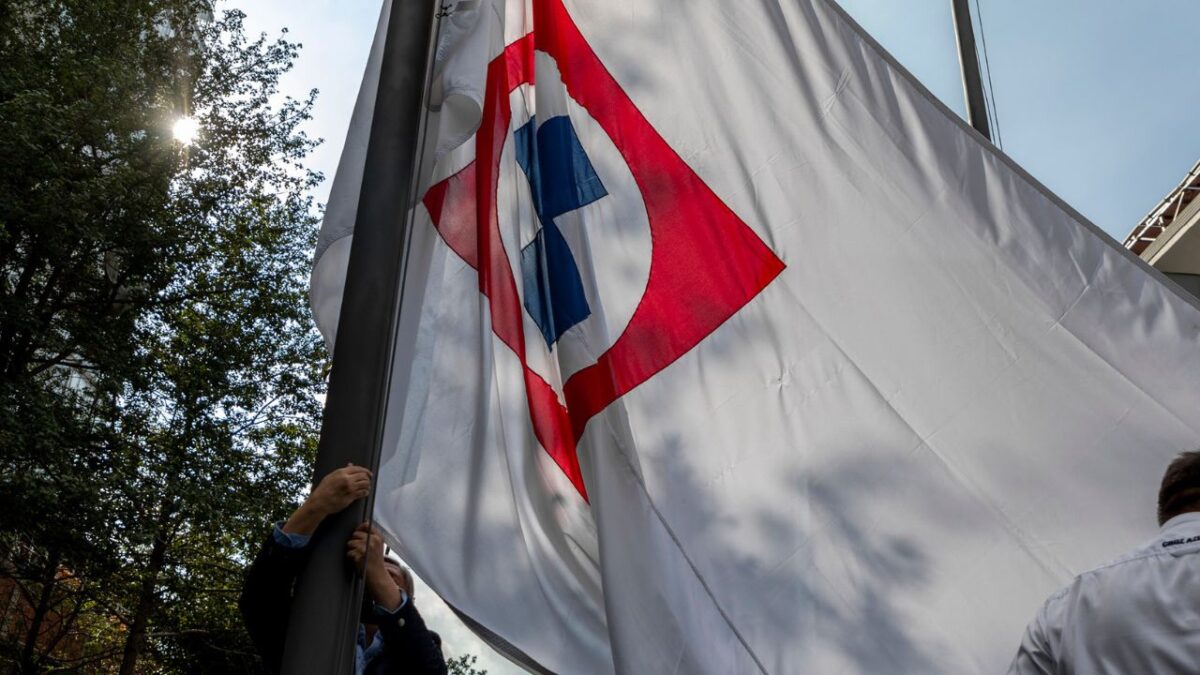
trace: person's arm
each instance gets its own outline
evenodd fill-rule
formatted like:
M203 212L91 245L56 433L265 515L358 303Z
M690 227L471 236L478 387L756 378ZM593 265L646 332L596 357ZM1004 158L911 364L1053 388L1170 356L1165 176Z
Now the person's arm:
M357 527L348 540L346 546L346 554L360 574L365 574L366 590L376 605L390 612L397 611L407 600L406 595L391 577L384 564L383 543L381 533L367 521Z
M294 534L304 536L311 536L325 517L341 511L355 501L370 494L372 474L368 469L349 464L334 471L324 477L301 506L290 516L280 529L286 534Z
M275 524L248 571L239 600L239 607L246 627L268 671L274 673L280 670L295 581L308 557L307 539L288 539Z
M387 612L377 605L374 612L374 618L384 641L385 648L390 658L398 667L398 672L425 675L446 675L447 667L440 645L440 639L428 628L414 604L409 600L394 612Z
M1059 663L1058 645L1061 641L1062 625L1061 609L1055 595L1039 611L1033 621L1028 625L1017 653L1008 670L1008 675L1056 675L1060 672Z
M394 582L384 565L382 538L378 530L363 522L347 542L347 555L361 572L365 570L367 591L373 602L372 617L382 636L389 662L401 673L423 675L446 675L447 668L438 636L429 630L409 595Z
M291 609L295 581L308 559L310 538L324 518L343 509L369 493L371 473L364 468L348 465L329 474L320 481L305 501L285 522L275 525L248 570L239 601L239 606L247 629L269 672L279 672Z

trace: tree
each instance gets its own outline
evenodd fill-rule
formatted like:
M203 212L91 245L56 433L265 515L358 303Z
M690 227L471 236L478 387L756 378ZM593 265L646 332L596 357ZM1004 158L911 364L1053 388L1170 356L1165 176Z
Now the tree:
M0 258L4 282L0 287L0 434L4 454L2 523L12 551L23 545L30 555L10 556L14 576L33 610L19 651L23 670L31 670L47 615L58 603L56 578L64 561L96 578L113 563L114 551L89 551L89 543L106 541L101 495L92 480L108 478L96 422L112 416L110 386L133 375L126 365L133 349L134 308L149 301L170 276L160 252L168 240L180 238L168 209L169 187L179 160L158 129L169 111L177 84L167 42L154 28L159 8L146 6L118 15L110 4L18 2L4 4L0 66L0 147L7 160L0 169ZM66 528L57 515L67 509L81 516ZM58 636L46 636L45 651L49 649ZM93 391L80 391L85 380Z
M449 675L487 675L486 669L477 671L475 667L477 659L476 655L470 655L464 654L446 661Z
M314 143L301 132L313 99L278 101L277 82L296 57L298 46L285 40L247 39L237 10L215 16L209 0L21 0L0 4L0 147L8 161L0 164L0 539L7 576L29 610L0 657L30 673L53 667L129 673L156 670L244 671L254 662L235 610L242 567L263 535L266 520L283 514L301 490L315 446L324 355L305 308L306 273L317 225L308 195L318 178L302 164ZM203 130L194 145L181 145L171 138L171 124L182 115L194 115Z

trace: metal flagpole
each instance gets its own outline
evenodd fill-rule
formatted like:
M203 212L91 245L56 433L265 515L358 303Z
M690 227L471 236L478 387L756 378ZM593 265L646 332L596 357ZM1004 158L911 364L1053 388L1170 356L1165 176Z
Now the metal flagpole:
M419 156L426 108L426 85L432 59L439 0L393 0L387 24L379 84L372 120L330 380L314 474L316 481L349 462L377 471L387 399L410 209L414 207ZM310 559L299 579L289 621L282 671L285 675L344 674L352 673L363 584L345 560L345 543L356 526L371 515L366 499L327 519L314 535Z
M988 120L986 99L984 92L981 71L977 53L971 13L968 0L952 0L952 11L966 101L968 120L972 126L991 142L992 136Z

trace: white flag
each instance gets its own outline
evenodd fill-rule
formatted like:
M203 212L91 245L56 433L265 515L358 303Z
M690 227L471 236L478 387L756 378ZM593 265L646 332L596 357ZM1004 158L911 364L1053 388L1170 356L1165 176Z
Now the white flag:
M1007 667L1029 618L1050 591L1152 533L1156 482L1174 453L1200 447L1200 309L967 128L827 0L606 0L487 0L457 4L444 20L436 67L431 160L412 235L376 515L423 579L517 659L559 673L997 673ZM313 281L313 306L325 335L334 336L382 49L376 44L331 199Z

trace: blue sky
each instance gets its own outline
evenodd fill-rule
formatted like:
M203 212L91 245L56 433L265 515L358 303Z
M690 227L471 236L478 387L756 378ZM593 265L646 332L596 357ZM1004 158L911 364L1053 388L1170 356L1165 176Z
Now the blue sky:
M1200 88L1195 72L1195 27L1200 24L1200 4L1192 0L979 0L1005 151L1033 175L1111 235L1121 239L1184 175L1200 157L1200 127L1194 120L1200 105ZM964 110L948 0L841 0L844 7L931 90L955 110Z
M1200 156L1200 125L1194 121L1200 102L1192 47L1200 20L1200 3L1195 0L979 0L988 48L1004 150L1046 185L1116 238L1121 239L1183 176ZM246 8L251 30L273 32L286 25L305 46L295 70L284 83L288 91L297 95L313 87L321 91L310 133L327 139L312 164L332 177L378 13L379 0L226 0L226 4ZM956 111L964 109L948 0L841 0L844 7L931 90ZM324 201L329 183L317 192Z
M1200 23L1200 1L1185 0L978 0L986 38L1004 150L1037 178L1115 238L1121 239L1184 175L1200 156L1200 85L1195 74L1195 32ZM378 15L381 0L223 0L224 7L239 6L247 12L249 31L276 34L285 25L304 48L294 71L284 81L284 91L298 98L314 87L321 91L308 132L327 141L312 157L312 165L328 177L316 196L323 203L333 176ZM843 6L887 49L952 109L964 110L948 0L841 0ZM471 636L428 592L420 605L454 652L475 652L493 675L515 671Z

